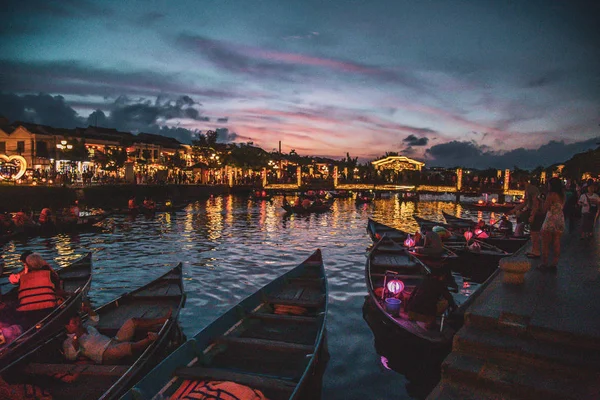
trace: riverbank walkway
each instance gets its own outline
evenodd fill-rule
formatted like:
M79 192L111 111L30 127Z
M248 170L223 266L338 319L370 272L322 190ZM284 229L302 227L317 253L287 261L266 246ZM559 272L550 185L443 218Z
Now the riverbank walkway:
M562 253L556 274L535 269L542 261L532 259L531 268L525 275L524 284L503 284L503 270L466 312L464 327L455 335L452 352L442 364L442 379L427 399L467 400L482 399L542 399L546 400L565 399L589 400L600 399L600 227L597 225L594 240L579 240L579 226L571 234L565 233L562 238ZM529 260L524 255L530 248L530 243L516 255L517 261Z

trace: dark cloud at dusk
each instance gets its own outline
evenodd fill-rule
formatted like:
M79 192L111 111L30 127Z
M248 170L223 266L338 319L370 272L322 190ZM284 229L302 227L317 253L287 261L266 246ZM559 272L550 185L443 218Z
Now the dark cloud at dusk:
M0 113L12 118L69 127L95 121L123 130L167 133L185 142L199 131L223 129L219 140L250 141L266 149L276 148L281 140L283 152L301 149L306 155L350 155L364 162L390 152L398 152L423 161L451 164L469 157L495 163L531 163L547 165L570 157L577 149L593 148L600 131L600 36L597 31L600 3L591 1L441 2L353 1L351 7L336 1L307 0L293 4L272 0L251 3L240 0L172 3L160 0L141 7L135 1L31 1L12 2L0 11L3 21L0 60Z
M410 135L406 137L403 141L405 143L409 146L426 146L428 143L429 139L426 137L417 138L415 135Z
M493 151L488 148L479 146L475 142L465 141L454 141L433 146L426 151L428 165L449 167L461 166L480 169L493 168L501 169L518 167L524 169L531 169L541 166L546 166L567 161L573 154L580 153L597 147L600 142L600 136L585 141L568 144L562 141L552 141L535 149L518 148L504 153Z

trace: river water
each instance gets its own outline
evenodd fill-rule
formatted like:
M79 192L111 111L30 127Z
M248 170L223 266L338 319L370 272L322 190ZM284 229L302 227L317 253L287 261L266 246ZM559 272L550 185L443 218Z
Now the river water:
M180 323L188 338L247 296L302 261L318 248L322 249L329 285L328 343L330 358L323 376L322 399L407 399L424 397L436 380L437 367L417 373L406 373L406 367L394 368L394 362L382 353L381 345L375 346L374 334L363 318L362 309L367 292L364 279L365 252L371 242L366 232L367 217L371 217L383 223L413 232L418 228L412 214L442 221L441 210L458 215L469 216L468 212L445 197L430 197L428 201L406 202L394 195L357 207L352 199L336 199L331 212L303 216L287 215L281 207L283 197L275 197L272 202L250 200L246 197L226 195L195 202L182 211L170 214L158 214L152 218L139 217L132 219L126 216L112 218L113 231L31 239L26 242L10 242L3 245L2 256L5 262L5 274L20 266L18 259L21 252L31 250L41 253L53 266L63 266L89 251L93 252L93 277L90 299L96 307L157 277L179 262L183 262L187 303L180 316ZM413 364L426 355L407 353L405 361ZM478 285L468 282L462 286L463 294L469 295ZM384 343L396 350L403 348L401 343L395 344L384 338ZM4 284L3 291L8 290L8 284Z

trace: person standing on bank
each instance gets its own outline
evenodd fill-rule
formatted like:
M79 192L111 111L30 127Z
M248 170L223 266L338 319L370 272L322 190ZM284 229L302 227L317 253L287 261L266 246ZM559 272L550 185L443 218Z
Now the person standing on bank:
M560 244L561 237L565 229L565 222L563 208L565 200L565 196L561 180L556 177L549 179L548 186L549 190L543 208L546 215L541 231L542 235L542 263L538 268L542 270L556 271L558 262L560 255ZM552 247L553 257L552 262L549 263L550 248Z
M595 192L595 185L591 184L586 187L586 192L581 195L578 202L582 207L582 226L581 239L591 238L593 237L594 225L599 211L600 197Z
M541 193L534 199L533 206L528 222L530 227L530 233L532 245L531 251L525 254L529 258L538 259L541 255L541 229L545 219L545 214L543 209L543 205L546 198L545 194Z

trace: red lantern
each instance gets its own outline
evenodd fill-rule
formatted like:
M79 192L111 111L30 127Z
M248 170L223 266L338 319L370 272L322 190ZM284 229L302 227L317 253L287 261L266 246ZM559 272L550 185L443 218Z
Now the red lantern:
M473 232L469 230L464 232L464 236L468 243L469 240L470 241L473 236Z
M395 279L390 281L387 284L387 288L389 292L395 295L397 295L402 292L405 286L403 282Z
M480 204L480 205L484 203L484 201L480 199L479 201L478 199L478 204Z
M415 241L411 236L410 234L409 234L404 242L404 246L408 248L410 248L414 246L415 245Z
M381 239L381 235L377 233L376 232L375 237L378 241L379 240Z
M490 218L490 223L489 221L490 225L494 225L496 221L495 220L494 218Z
M483 232L483 230L482 230L478 228L479 229L475 229L475 233L474 231L476 237L480 236Z

